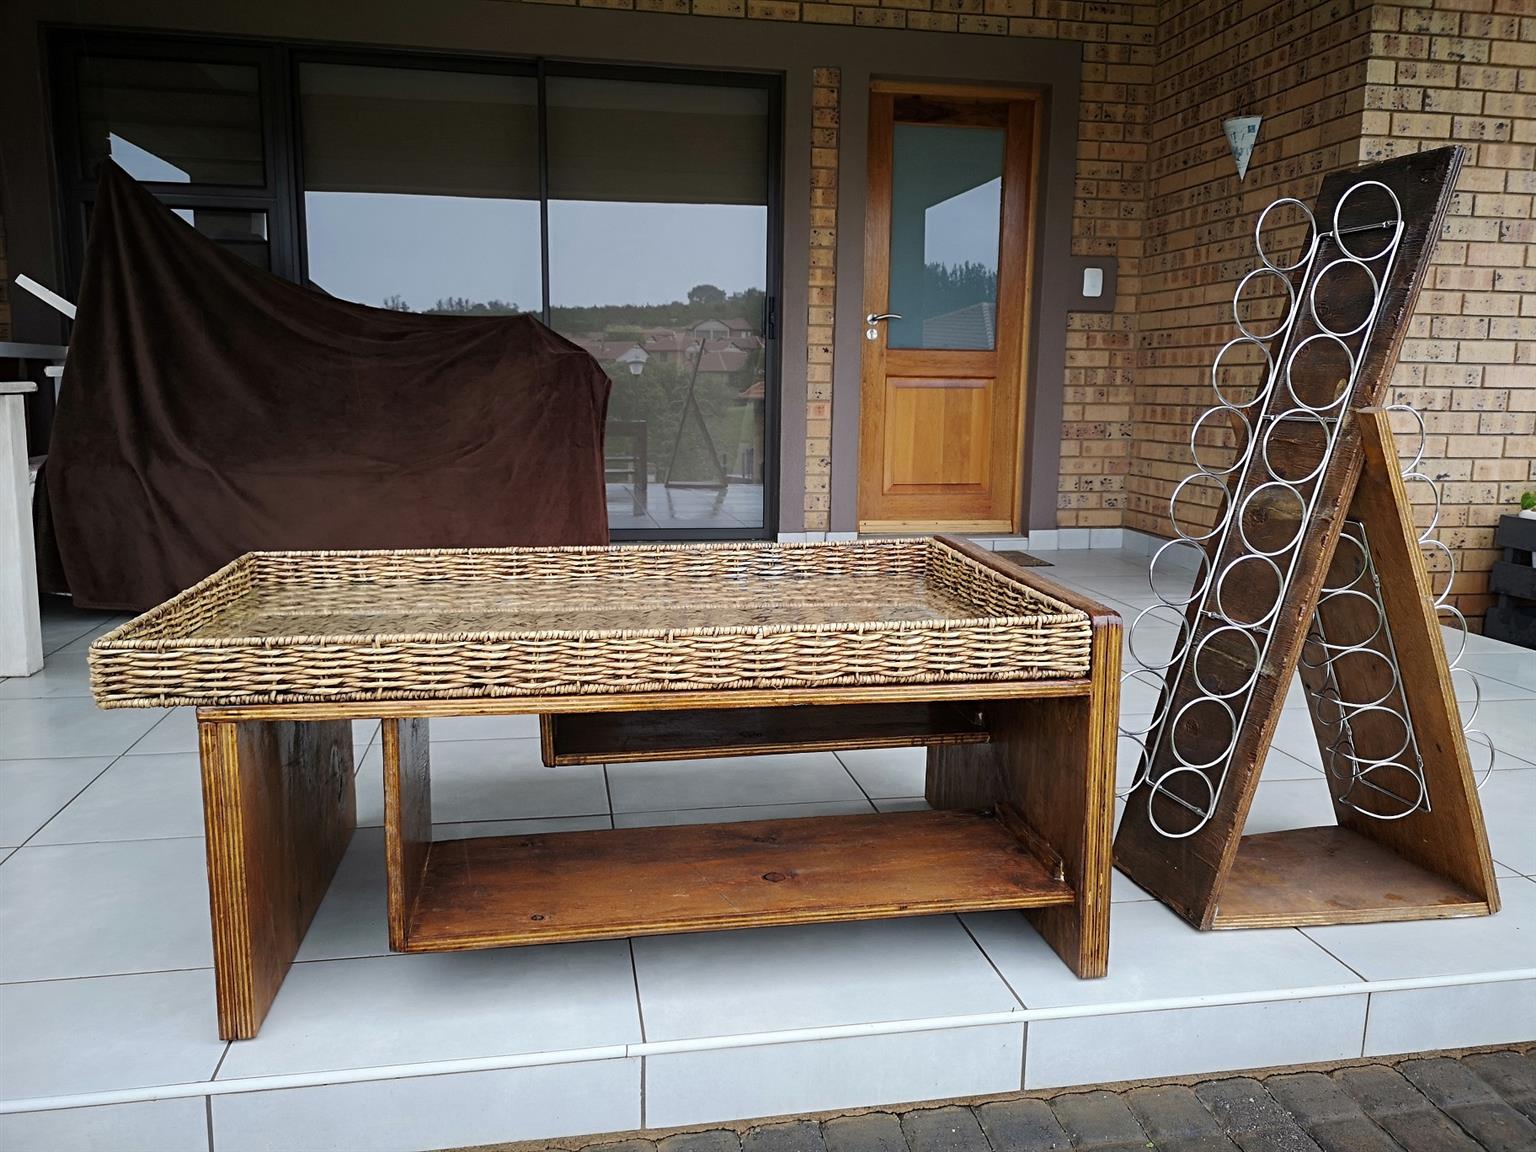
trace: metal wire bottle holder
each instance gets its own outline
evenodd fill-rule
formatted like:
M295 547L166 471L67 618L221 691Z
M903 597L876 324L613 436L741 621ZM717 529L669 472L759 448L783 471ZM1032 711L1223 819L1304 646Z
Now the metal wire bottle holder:
M1122 681L1162 688L1159 705L1144 726L1119 729L1140 751L1140 766L1124 797L1145 787L1148 821L1164 838L1184 838L1201 830L1215 814L1274 634L1273 624L1296 572L1297 562L1382 305L1405 229L1401 205L1389 186L1370 179L1355 182L1338 201L1328 230L1320 231L1309 207L1290 196L1277 199L1260 213L1253 232L1260 265L1242 278L1233 294L1232 312L1239 334L1220 348L1210 370L1217 401L1194 422L1188 439L1194 470L1175 486L1168 505L1174 536L1152 556L1148 581L1159 602L1137 614L1127 633L1131 665ZM1300 656L1313 684L1305 693L1315 729L1329 737L1323 761L1337 802L1367 817L1388 820L1431 809L1425 774L1363 523L1346 520ZM1392 405L1418 425L1418 445L1402 474L1406 484L1428 486L1434 510L1418 542L1440 558L1444 586L1432 595L1435 609L1461 637L1449 667L1469 680L1474 695L1462 729L1488 754L1479 785L1493 766L1493 745L1487 734L1473 728L1480 702L1478 679L1459 664L1466 649L1466 618L1449 600L1455 579L1455 554L1435 536L1442 506L1438 481L1422 471L1426 442L1424 419L1409 405ZM1271 214L1289 205L1305 219L1307 238L1294 262L1280 263L1265 250L1264 229ZM1319 304L1318 285L1345 275L1369 285L1361 315L1340 321ZM1283 287L1285 311L1270 331L1257 331L1241 305L1249 285L1270 282ZM1388 689L1373 699L1347 698L1341 672L1365 663L1384 666ZM1246 399L1224 384L1224 360L1243 353L1259 359L1263 381ZM1363 616L1375 623L1359 634L1330 633L1322 621L1347 601L1375 608ZM1203 458L1202 442L1224 426L1241 440L1233 460L1225 465ZM1385 205L1380 218L1345 226L1347 205L1366 190ZM1320 357L1332 357L1344 368L1331 394L1308 386ZM1210 528L1187 523L1186 504L1221 504ZM1174 640L1166 660L1152 656L1152 642L1170 624ZM1196 555L1191 589L1182 594L1180 555ZM1311 448L1299 466L1285 451L1286 441ZM1192 683L1194 689L1174 708L1176 685ZM1194 645L1191 619L1211 625ZM1273 586L1272 599L1253 590ZM1265 533L1295 523L1278 537ZM1216 572L1210 557L1225 558Z

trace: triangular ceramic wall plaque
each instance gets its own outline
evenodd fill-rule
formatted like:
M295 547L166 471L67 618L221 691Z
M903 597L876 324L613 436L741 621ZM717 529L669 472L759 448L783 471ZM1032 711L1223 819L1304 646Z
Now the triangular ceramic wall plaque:
M1245 178L1262 117L1257 115L1228 118L1223 125L1235 162L1239 181Z

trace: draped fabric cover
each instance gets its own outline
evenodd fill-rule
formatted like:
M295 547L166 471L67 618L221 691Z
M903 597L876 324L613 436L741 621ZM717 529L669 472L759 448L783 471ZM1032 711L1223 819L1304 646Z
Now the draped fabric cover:
M82 291L37 507L41 580L45 591L69 592L81 607L139 611L155 605L249 550L604 544L608 539L601 443L610 381L589 354L527 316L472 318L397 313L342 301L271 276L204 239L111 163L105 165L92 221Z

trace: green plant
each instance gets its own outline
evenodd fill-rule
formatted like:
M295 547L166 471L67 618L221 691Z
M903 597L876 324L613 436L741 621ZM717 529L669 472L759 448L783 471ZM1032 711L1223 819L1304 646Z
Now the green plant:
M1522 494L1519 502L1521 510L1528 511L1536 509L1536 490L1528 490Z

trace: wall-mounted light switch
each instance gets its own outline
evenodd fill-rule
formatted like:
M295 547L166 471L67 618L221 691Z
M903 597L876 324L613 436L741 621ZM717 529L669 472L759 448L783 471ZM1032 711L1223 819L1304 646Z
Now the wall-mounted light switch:
M1103 295L1104 273L1101 267L1090 266L1083 269L1082 294L1083 298L1096 299Z

